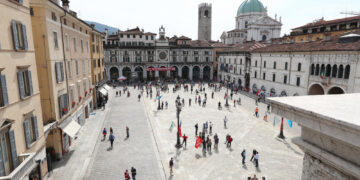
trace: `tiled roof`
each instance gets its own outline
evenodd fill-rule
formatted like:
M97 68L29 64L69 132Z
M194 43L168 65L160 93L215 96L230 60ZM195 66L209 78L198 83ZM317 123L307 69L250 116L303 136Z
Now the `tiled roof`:
M190 40L192 39L185 36L180 36L180 37L176 39L181 40Z
M211 48L212 47L211 45L208 41L202 40L192 40L194 41L190 41L190 46L193 47L207 47Z
M308 28L320 26L326 26L324 25L334 24L338 23L351 21L356 20L360 20L360 16L352 16L354 17L350 17L337 19L327 21L322 19L315 22L309 23L305 25L295 28L293 30L297 29Z
M234 45L230 48L222 49L218 51L221 52L230 52L228 53L235 52L248 52L253 51L260 48L266 47L266 44L265 44L258 42L249 42L242 44L238 44Z

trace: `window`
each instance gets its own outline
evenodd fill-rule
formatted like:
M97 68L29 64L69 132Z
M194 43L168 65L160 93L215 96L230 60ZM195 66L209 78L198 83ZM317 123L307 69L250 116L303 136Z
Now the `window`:
M301 63L298 63L298 71L301 71Z
M39 138L38 129L37 121L37 117L33 115L27 115L29 116L25 119L24 124L25 135L27 148L30 148L33 142L34 142Z
M130 35L128 33L127 38L130 38Z
M276 62L274 62L273 68L276 69Z
M28 46L26 30L26 26L20 23L13 20L12 21L12 29L13 41L15 50L28 50Z
M199 58L197 57L195 57L195 62L198 62L199 60Z
M87 73L85 71L85 61L83 59L82 64L82 70L83 74Z
M74 30L75 28L75 23L72 23L72 26Z
M67 52L69 49L69 42L68 35L65 35L65 48Z
M94 59L93 62L93 67L96 68L96 59Z
M276 79L276 75L274 73L272 78L273 80L273 81L274 83Z
M64 75L63 62L57 62L55 63L56 79L57 83L60 83L64 81Z
M242 59L240 59L240 64L242 64Z
M17 72L18 80L19 90L21 99L25 99L23 98L33 95L33 91L32 80L31 71L27 70L22 70Z
M337 65L335 65L337 64L333 65L332 72L332 77L335 78L337 77Z
M82 39L80 45L81 43L81 52L84 52L83 41Z
M173 62L176 62L176 57L174 55L172 59L173 59Z
M285 70L288 70L288 64L289 63L285 62Z
M54 48L57 49L58 49L58 41L57 32L53 32L54 44Z
M98 67L100 67L101 66L100 59L98 59Z
M92 52L95 53L95 44L93 44L92 47Z
M266 76L265 72L264 74L263 72L263 80L265 80Z
M249 22L245 21L245 28L248 28L248 23Z
M350 73L350 65L347 65L345 68L345 73L344 77L345 79L349 79Z
M93 32L92 34L92 40L93 44L95 40L95 36Z
M75 53L77 51L76 44L76 38L73 38L74 48Z
M318 63L316 66L315 73L315 75L319 75L320 71L320 67Z
M68 61L68 70L69 78L71 79L72 78L72 74L71 61Z
M184 58L184 62L187 62L187 57L182 57Z
M89 52L89 42L87 40L86 44L87 52Z
M315 74L315 65L313 63L311 66L310 74L313 75ZM336 77L336 76L335 75L335 77Z
M325 75L326 77L330 77L331 73L331 66L329 63L326 67L326 71Z
M8 103L8 99L7 86L6 79L5 75L0 75L0 87L1 85L0 92L0 107L2 107L7 106L9 102Z
M53 21L57 21L57 18L55 13L53 12L51 13L52 19Z
M64 25L67 25L67 21L64 17L63 21Z
M206 62L209 62L209 57L204 58L206 59Z
M338 78L343 78L344 69L342 64L341 66L340 64L338 74Z
M79 75L78 66L78 61L75 61L76 65L76 75Z
M8 168L4 168L3 170L3 174L1 175L9 175L12 171L14 169L18 166L18 157L16 151L15 138L14 134L14 130L9 131L4 129L1 133L0 136L1 153L2 159L1 166L6 167L7 164ZM13 164L12 165L12 166L9 165Z
M59 114L60 118L67 114L69 112L68 109L68 96L67 94L63 94L59 96L58 96L59 112Z
M68 89L70 89L70 101L72 105L74 101L75 103L74 98L74 87L72 86Z
M155 37L151 36L151 40L154 40L154 38Z
M255 67L257 67L257 61L255 61Z
M147 36L146 34L145 39L148 40L148 35Z
M300 86L300 77L297 77L296 86Z
M287 82L287 75L284 75L284 84L288 83Z
M266 61L264 61L264 68L266 68Z
M254 77L257 78L257 71L255 71Z

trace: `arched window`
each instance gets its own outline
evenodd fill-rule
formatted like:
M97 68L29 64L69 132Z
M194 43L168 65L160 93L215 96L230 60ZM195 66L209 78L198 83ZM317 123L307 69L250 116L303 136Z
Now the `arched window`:
M266 68L266 61L264 61L264 68Z
M331 66L329 63L326 67L326 74L325 72L326 76L326 77L330 77L331 73Z
M274 62L273 68L276 69L276 62Z
M257 67L257 61L255 61L255 67Z
M240 64L242 64L242 59L240 59Z
M320 77L323 72L324 72L325 75L325 65L323 63L321 66L320 73Z
M311 66L311 75L314 75L315 71L315 65L313 63Z
M301 63L298 63L298 71L301 71Z
M316 66L315 75L319 75L320 71L320 67L318 63Z
M335 78L337 77L337 65L335 65L337 64L333 65L332 72L332 77Z
M343 78L343 71L344 73L343 65L340 65L339 68L338 74L338 78Z
M288 68L288 62L285 62L285 70L289 69Z
M349 79L350 73L350 65L347 65L345 68L345 73L344 77L345 79Z

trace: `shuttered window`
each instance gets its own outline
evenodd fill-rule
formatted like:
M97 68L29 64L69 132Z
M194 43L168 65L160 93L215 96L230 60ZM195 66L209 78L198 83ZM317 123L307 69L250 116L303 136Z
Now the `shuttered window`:
M14 20L12 20L11 24L13 40L15 50L28 50L28 44L27 39L26 26L23 24Z
M55 70L57 83L60 83L64 81L64 71L63 62L56 62L55 65Z
M24 122L24 129L25 133L26 143L27 148L30 148L33 142L34 143L39 138L38 127L37 120L37 116L32 115L28 117L27 117Z
M1 84L0 93L0 107L3 107L8 105L9 103L7 90L7 86L6 79L5 75L0 75L0 86Z
M20 95L21 99L25 99L23 98L33 95L32 77L31 72L32 71L27 70L24 70L17 72L18 82Z
M58 39L57 32L53 32L54 44L54 48L57 49L59 48L58 43Z
M68 107L69 107L68 104L68 94L65 94L58 96L59 110L59 112L60 118L67 114L69 110Z

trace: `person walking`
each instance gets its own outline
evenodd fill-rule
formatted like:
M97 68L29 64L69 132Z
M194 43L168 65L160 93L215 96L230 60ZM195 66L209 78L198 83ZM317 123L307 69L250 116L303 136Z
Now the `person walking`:
M133 167L131 167L131 175L133 180L136 180L136 169Z
M121 98L121 90L119 90L119 95Z
M173 174L173 164L174 166L173 158L171 158L169 162L170 172L171 177Z
M234 101L234 107L236 107L236 100L234 98L233 103Z
M126 168L126 171L124 173L125 180L130 180L130 176L128 170Z
M162 100L161 106L161 110L163 110L164 104L164 102Z
M189 106L191 106L191 98L189 98Z
M126 128L126 132L127 136L125 137L129 138L129 129L127 125Z
M107 133L107 131L105 127L103 130L103 140L105 140Z
M198 123L196 123L195 126L195 134L197 137L198 127Z
M207 150L208 148L209 153L211 153L211 146L212 144L211 139L208 139L207 146Z
M186 149L187 139L188 138L185 134L183 135L183 139L182 146L185 142L185 144L184 148Z
M270 113L270 104L268 104L267 107L267 112Z
M214 137L214 149L218 149L218 147L219 139L217 134L215 134Z
M114 133L110 133L109 139L111 144L111 148L113 148L113 144L115 137L113 134Z
M113 132L113 130L111 126L110 128L110 134L114 133Z
M214 97L214 92L212 92L212 100Z
M168 103L169 102L165 101L165 106L167 110L168 108Z
M255 115L258 119L258 111L259 111L258 107L256 107L255 111Z
M224 122L224 128L226 129L227 128L226 125L228 120L226 116L225 115Z
M210 131L209 129L209 134L212 135L212 124L210 120L210 129L209 127Z
M255 156L257 152L256 149L253 149L252 157L251 157L250 161L252 161Z
M254 158L255 162L255 167L258 167L259 166L258 162L259 158L259 154L257 151L256 154Z
M246 154L246 150L244 149L241 154L242 158L242 163L244 166L245 162Z
M206 147L207 141L205 139L205 133L203 133L203 139L202 137L203 141L202 143L203 147L203 153L206 153Z
M233 139L229 134L228 141L228 146L231 150L231 144L233 140Z

